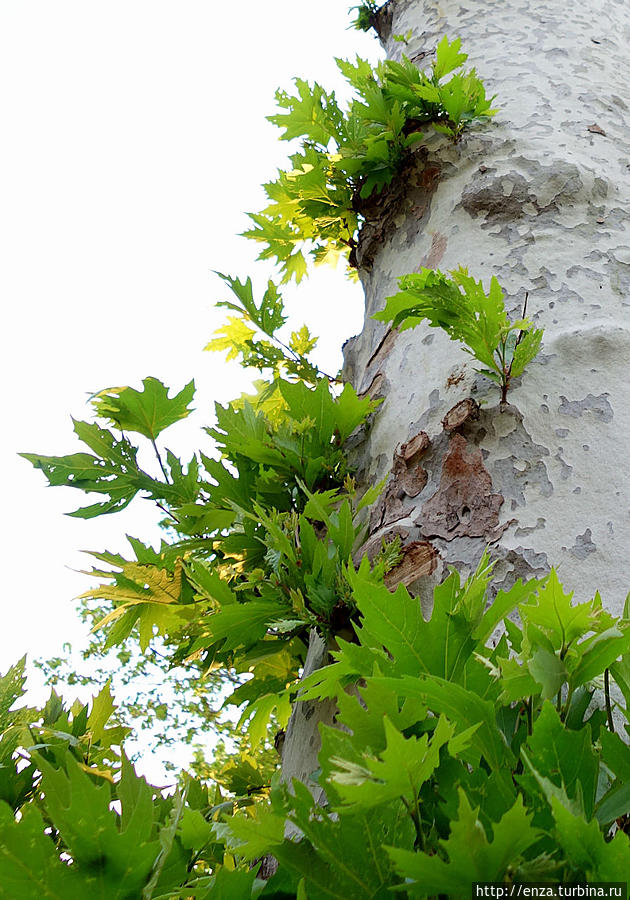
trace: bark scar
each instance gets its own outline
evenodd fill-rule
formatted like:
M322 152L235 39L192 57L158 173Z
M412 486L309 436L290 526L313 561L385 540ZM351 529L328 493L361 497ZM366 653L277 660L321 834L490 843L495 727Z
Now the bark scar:
M421 577L431 575L438 566L439 553L429 541L414 541L403 548L403 557L400 563L387 573L384 578L384 582L388 589L394 592L400 583L407 587L415 582Z
M436 492L423 506L421 516L417 521L421 528L422 535L427 538L440 537L448 541L460 536L483 537L490 543L499 539L509 523L499 527L499 510L505 500L501 494L492 492L492 479L484 465L481 450L467 442L463 436L456 433L451 438L448 451L443 462L440 484Z
M403 501L407 497L414 498L425 488L429 476L419 461L431 443L426 432L420 432L395 451L394 458L389 480L384 493L374 508L370 518L370 534L382 527L391 524L407 515Z

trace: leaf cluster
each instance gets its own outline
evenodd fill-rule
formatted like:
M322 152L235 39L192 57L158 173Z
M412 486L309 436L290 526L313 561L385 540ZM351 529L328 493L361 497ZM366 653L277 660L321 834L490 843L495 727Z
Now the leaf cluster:
M379 8L379 6L376 0L364 0L364 2L351 8L350 13L355 12L356 16L351 23L351 27L361 31L368 32L374 25L374 18Z
M400 292L388 298L385 308L374 315L375 319L387 322L402 330L412 328L425 321L432 327L441 328L451 340L462 343L466 351L483 365L479 371L502 387L502 401L505 401L511 378L519 376L539 352L544 330L535 328L532 320L522 316L511 323L505 308L503 292L496 278L492 277L488 293L484 290L482 282L474 280L465 268L460 267L446 275L439 271L424 268L418 273L409 274L399 279Z
M625 779L630 763L629 745L615 732L610 694L608 714L591 702L603 678L615 677L626 698L617 708L617 720L629 721L627 675L630 656L630 620L614 618L603 610L600 599L574 605L553 572L545 580L517 583L488 602L492 566L484 556L476 573L462 584L455 571L435 591L432 615L425 621L418 601L401 586L393 597L365 563L349 576L361 620L356 627L356 642L340 639L334 663L303 681L302 700L336 696L341 728L323 727L319 782L326 792L327 806L318 808L305 785L275 786L268 807L257 807L249 818L236 813L214 829L245 864L271 852L280 863L278 878L288 879L308 897L382 897L391 889L407 897L465 896L474 881L492 881L508 886L525 882L624 881L630 866L630 843L626 830L630 796ZM303 837L297 842L285 838L284 823L287 817Z
M165 900L178 897L215 898L211 872L226 861L224 844L213 836L212 823L230 800L217 784L212 790L190 776L183 776L177 788L164 792L137 775L121 747L127 731L116 723L116 713L108 686L87 705L76 701L69 709L54 691L43 708L13 707L24 700L24 658L0 678L0 898L11 900L78 900L90 896L115 900Z
M173 454L167 452L166 465L154 442L164 429L189 415L189 406L194 394L194 385L192 381L172 398L168 396L168 389L157 379L150 377L143 380L143 392L130 387L106 389L93 396L93 407L102 422L73 421L75 434L90 452L83 451L63 456L45 456L29 453L19 454L45 473L50 485L72 487L89 494L105 495L108 499L75 510L71 515L85 519L122 510L140 493L155 501L165 501L173 504L196 499L197 465L194 458L186 471ZM138 464L138 446L128 438L129 432L146 438L155 450L163 479L153 477Z
M342 571L363 531L357 517L360 511L343 443L376 407L375 402L359 398L348 384L336 397L326 379L318 379L315 386L279 378L275 383L279 398L272 416L262 403L245 402L216 407L216 426L207 430L216 447L213 455L195 454L187 467L170 451L159 448L156 440L164 429L185 415L193 395L190 385L174 397L156 379L146 379L144 392L125 387L100 393L94 401L97 423L75 422L75 431L95 454L89 457L90 472L108 471L108 478L86 479L87 453L57 457L25 456L46 474L51 484L65 484L89 493L98 489L110 493L111 502L78 509L76 515L95 515L117 510L117 484L125 479L125 506L138 492L155 502L164 514L169 538L156 549L130 537L131 555L103 552L92 553L98 564L90 574L99 580L82 597L94 631L105 636L99 650L104 653L117 646L130 658L137 643L142 654L157 646L171 666L193 671L202 682L218 671L228 674L234 691L228 702L244 708L237 733L247 727L249 747L268 747L268 726L285 727L290 711L290 695L285 692L295 681L305 656L305 640L311 627L333 633L346 626L354 611ZM144 450L141 441L148 441L164 477L153 477L134 463ZM278 321L269 310L250 313L270 331ZM110 449L125 447L125 467ZM165 715L158 704L150 704L153 718Z
M216 771L214 790L186 776L175 793L165 796L136 775L121 748L126 731L110 720L115 710L107 688L89 705L66 707L55 693L43 709L14 708L24 692L24 660L0 679L0 898L77 898L89 892L122 900L182 898L382 897L392 889L406 897L463 896L473 881L493 881L508 886L525 882L622 881L630 865L628 834L630 748L615 730L609 679L621 688L615 716L629 727L630 618L616 619L603 610L600 598L574 605L553 571L547 579L518 582L489 601L492 566L485 555L475 574L463 583L455 571L435 590L432 616L425 620L419 603L401 585L393 596L366 562L345 572L359 616L353 641L338 637L333 663L302 682L301 700L336 696L342 728L323 727L319 780L327 795L327 806L317 806L309 789L295 780L291 790L275 781L270 796L256 761L245 754ZM279 863L277 873L265 882L256 878L258 860L270 852ZM311 496L312 512L335 526L327 501ZM591 703L604 678L607 710ZM286 820L298 830L299 840L285 837ZM22 865L24 847L29 847L29 866Z
M286 342L281 336L281 331L287 320L281 295L273 281L269 280L266 290L258 303L254 300L252 283L250 278L243 282L236 278L218 273L232 291L233 299L229 301L220 301L215 306L226 308L233 313L206 346L206 350L227 351L227 360L238 359L243 368L252 367L266 374L270 373L274 383L270 386L265 382L261 383L262 398L271 403L279 401L275 382L279 379L299 380L314 386L323 375L333 382L338 379L323 374L309 357L317 344L317 338L312 336L306 324L291 332Z
M374 67L358 56L354 62L337 60L338 67L356 94L347 109L341 109L334 95L316 83L312 85L301 79L295 80L296 94L278 91L276 99L281 111L269 119L283 130L282 140L300 140L300 149L290 157L290 166L264 187L270 204L259 213L250 215L255 226L244 234L264 245L259 258L273 260L280 266L284 283L293 278L299 282L306 272L308 254L318 263L335 263L341 255L348 258L351 266L356 266L356 249L359 229L368 214L372 195L381 193L404 168L423 139L422 129L430 126L457 142L468 125L496 114L474 69L469 71L461 69L468 55L462 53L459 38L450 42L446 36L439 43L430 72L423 73L404 55L401 62L387 60Z

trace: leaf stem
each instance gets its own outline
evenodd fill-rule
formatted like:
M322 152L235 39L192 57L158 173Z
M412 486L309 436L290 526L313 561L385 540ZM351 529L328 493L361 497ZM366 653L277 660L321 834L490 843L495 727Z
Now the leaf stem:
M421 826L419 811L417 794L414 794L414 805L410 804L404 796L400 797L409 815L413 822L416 835L414 842L414 849L424 850L424 841Z
M527 722L527 726L528 736L531 736L533 732L533 698L531 695L526 702Z
M568 715L572 698L573 690L573 686L569 685L563 711L561 718L562 721L565 722Z
M606 668L604 674L604 685L605 703L608 729L613 733L615 732L614 722L612 712L612 708L610 694L610 681L609 668Z
M152 436L150 440L156 455L158 462L166 483L170 485L170 482L157 446L154 438Z
M175 516L173 512L168 509L168 508L158 501L155 501L156 506L160 509L167 515L171 517L176 524L180 524L180 520Z

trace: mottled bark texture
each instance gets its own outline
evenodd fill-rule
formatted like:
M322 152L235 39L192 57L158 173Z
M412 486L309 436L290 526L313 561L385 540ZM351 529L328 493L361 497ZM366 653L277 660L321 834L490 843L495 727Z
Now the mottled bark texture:
M401 52L426 67L441 36L458 37L501 111L496 118L469 131L456 146L440 135L432 135L363 229L357 256L366 298L365 330L345 346L345 375L359 391L384 396L384 403L353 449L363 483L372 484L392 473L383 500L372 520L372 550L384 535L400 534L409 547L403 581L414 584L409 568L418 559L415 585L423 601L429 601L432 586L452 564L465 573L476 565L487 543L497 562L495 588L547 572L553 564L566 585L584 600L600 589L605 606L618 615L630 585L629 447L630 407L630 221L630 4L625 0L549 0L537 3L520 0L393 0L379 14L379 30L389 56L399 59ZM425 266L448 270L460 264L486 283L495 274L506 291L508 311L519 312L529 291L529 313L545 331L543 353L511 387L508 407L501 410L499 388L474 373L469 357L438 330L424 325L398 335L370 318L397 289L397 277ZM306 776L317 767L312 740L320 715L317 710L307 719L298 704L290 728L295 751L285 742L284 777ZM393 35L412 33L407 45L393 41Z
M319 803L323 797L323 791L314 783L313 774L318 767L318 755L321 745L319 730L319 723L333 725L336 712L336 705L332 699L324 701L301 701L294 705L284 741L282 753L282 778L290 787L294 778L309 785L312 789L315 798ZM313 628L310 635L309 646L303 673L303 678L329 663L329 654L327 645Z
M395 206L365 229L357 254L366 297L365 329L345 346L346 376L361 393L373 389L386 399L357 453L364 482L372 484L392 470L388 494L396 499L373 537L403 528L409 541L428 540L440 555L440 566L453 565L466 571L476 564L487 542L497 563L496 587L557 568L561 579L584 600L600 589L605 606L618 615L630 585L630 438L630 141L630 4L625 0L551 0L542 4L515 0L393 0L380 12L379 29L389 56L399 59L401 52L426 67L441 36L457 37L501 110L493 121L470 130L456 146L442 136L432 136L394 192ZM499 388L474 373L470 358L440 332L425 325L397 335L370 318L397 289L396 277L424 266L449 270L460 264L486 283L495 274L505 290L508 310L519 313L528 290L528 311L545 331L543 352L508 392L509 408L499 411ZM431 444L421 461L426 482L420 493L396 491L396 447L423 431ZM475 406L453 408L468 397L477 401L482 409L466 416ZM406 45L393 40L394 34L413 34Z

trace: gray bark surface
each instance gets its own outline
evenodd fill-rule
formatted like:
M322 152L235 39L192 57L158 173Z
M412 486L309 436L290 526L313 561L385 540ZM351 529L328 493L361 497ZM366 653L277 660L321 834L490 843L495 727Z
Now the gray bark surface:
M365 327L345 348L345 375L359 392L383 397L385 402L353 448L363 483L374 484L390 471L390 483L371 521L372 546L397 532L411 548L403 579L429 604L433 586L452 564L465 573L476 565L487 544L495 560L495 589L510 586L516 579L543 576L555 565L561 579L582 601L600 590L605 607L619 615L630 584L630 380L630 221L630 5L624 0L524 2L520 0L395 0L386 4L377 21L389 57L405 55L426 68L442 35L458 37L501 111L493 121L469 130L456 146L440 135L429 135L405 176L363 230L358 251L359 271L366 297ZM545 331L543 351L510 389L508 407L501 410L499 388L474 372L470 358L441 332L426 325L398 334L370 318L397 289L397 278L424 266L447 271L461 265L487 285L494 274L505 290L507 310L519 316L528 290L528 312ZM283 751L283 778L307 781L316 767L317 723L333 721L334 707L295 705ZM325 647L312 638L308 670L325 663ZM413 33L407 44L394 41L393 35Z
M317 701L296 701L288 724L282 752L282 780L290 786L294 778L310 786L317 803L323 799L323 790L318 787L313 776L318 768L318 756L321 745L319 730L319 723L330 725L334 723L336 708L335 700ZM313 628L310 635L309 646L302 677L306 677L329 662L328 646Z
M552 565L580 600L600 591L606 608L619 615L630 584L630 466L629 462L630 390L627 370L630 359L630 55L630 4L618 1L526 3L519 0L486 0L479 2L401 0L387 4L379 19L386 50L393 59L402 53L426 67L441 36L458 37L500 110L494 121L470 129L456 146L440 135L431 135L398 193L397 206L365 227L358 252L366 298L365 329L345 347L346 375L360 392L376 392L386 399L358 453L364 482L373 483L390 471L396 447L424 431L431 443L415 469L423 468L426 485L412 496L398 478L373 522L377 536L398 528L411 540L429 541L439 555L435 579L451 564L465 571L475 565L487 543L497 563L495 587L508 586L516 579L544 575ZM447 271L460 265L487 285L494 274L505 290L507 310L518 315L529 291L528 312L545 331L543 350L508 393L509 407L501 412L497 387L474 373L471 358L439 330L425 325L397 335L370 318L397 289L397 277L427 267ZM458 402L472 396L482 407L456 430L446 431L441 421ZM393 34L413 33L407 45L393 41Z

